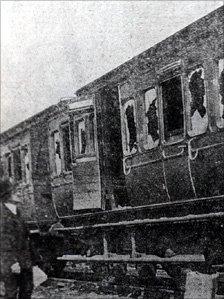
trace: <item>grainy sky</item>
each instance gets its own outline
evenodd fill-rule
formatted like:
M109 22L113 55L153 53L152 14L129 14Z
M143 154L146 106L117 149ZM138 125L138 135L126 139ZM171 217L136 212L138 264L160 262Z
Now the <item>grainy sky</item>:
M1 1L1 8L1 130L3 131L49 106L58 102L60 98L73 95L75 90L79 88L172 34L194 21L221 6L224 1Z

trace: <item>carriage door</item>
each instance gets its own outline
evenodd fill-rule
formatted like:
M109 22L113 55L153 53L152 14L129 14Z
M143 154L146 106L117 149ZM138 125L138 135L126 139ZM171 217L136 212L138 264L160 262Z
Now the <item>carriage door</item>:
M189 171L189 165L186 142L185 116L184 93L183 79L181 69L181 62L177 62L159 71L159 92L161 107L162 137L162 155L164 167L164 175L166 182L169 195L172 201L194 198L195 194L191 180L191 177Z
M188 70L188 78L187 93L189 101L188 118L188 134L190 138L188 147L192 176L197 196L199 198L215 196L219 196L224 194L224 136L223 132L224 126L224 115L223 84L224 60L222 59L215 61L207 59L204 64L192 66L192 68Z

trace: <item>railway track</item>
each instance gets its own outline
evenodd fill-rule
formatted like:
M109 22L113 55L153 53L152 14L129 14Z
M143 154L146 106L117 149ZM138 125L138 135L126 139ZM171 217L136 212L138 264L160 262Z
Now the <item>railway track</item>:
M99 269L97 267L87 263L79 263L74 265L72 262L68 262L66 267L61 274L61 277L52 277L45 283L36 290L33 299L54 298L62 299L63 298L67 299L74 298L117 298L160 299L175 299L183 298L183 291L181 292L169 275L161 269L157 274L156 282L153 278L147 277L147 272L142 273L142 279L139 279L137 268L126 265L125 271L124 266L118 263L114 264L98 264Z
M173 290L164 289L156 287L152 288L147 288L140 286L134 286L122 284L114 284L105 279L99 282L79 280L74 279L56 278L51 277L42 286L37 287L31 299L46 299L50 298L59 299L73 299L71 298L82 299L86 298L93 299L111 299L115 298L120 299L134 298L143 299L149 298L151 299L155 298L166 299L172 299L176 298Z
M33 295L32 299L70 299L74 298L79 299L111 299L115 298L120 299L134 298L139 299L181 299L185 298L185 293L186 281L182 288L175 283L175 282L162 268L156 272L156 280L154 280L145 274L145 280L140 280L136 270L134 273L134 268L126 268L126 274L122 270L121 264L98 264L100 267L100 273L95 270L89 263L78 263L67 262L65 270L61 273L61 277L51 277L43 284L36 289ZM221 273L219 284L216 284L216 289L212 298L217 299L223 299L223 297L224 275ZM194 296L188 298L197 299ZM144 272L141 276L144 277Z

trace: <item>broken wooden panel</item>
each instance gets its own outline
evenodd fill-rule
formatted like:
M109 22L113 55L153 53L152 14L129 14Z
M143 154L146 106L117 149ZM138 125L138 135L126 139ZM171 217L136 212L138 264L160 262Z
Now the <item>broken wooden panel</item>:
M188 131L189 135L193 136L205 133L207 129L208 125L208 119L207 102L205 86L204 75L204 71L203 67L198 67L198 68L191 72L188 77L188 82L189 82L188 86L190 94L190 127Z

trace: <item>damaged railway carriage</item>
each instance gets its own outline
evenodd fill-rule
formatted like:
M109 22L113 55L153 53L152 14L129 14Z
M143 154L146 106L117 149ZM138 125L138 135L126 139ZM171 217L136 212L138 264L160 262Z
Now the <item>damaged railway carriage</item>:
M51 271L52 266L57 273L60 269L56 262L56 257L63 253L63 243L69 244L68 237L64 241L62 235L52 233L53 228L58 227L58 222L61 217L67 217L73 214L88 211L96 211L101 209L99 170L96 154L96 146L93 100L79 101L74 97L61 99L59 103L48 108L13 127L1 134L1 163L4 168L4 173L15 185L16 193L20 200L21 214L30 227L31 238L36 258L45 271Z
M78 253L73 249L73 255L65 255L58 260L101 262L138 262L154 264L160 262L200 265L206 266L207 270L212 271L212 266L224 263L224 227L224 125L223 74L223 6L217 10L202 18L98 79L78 90L76 94L80 101L94 99L96 119L97 159L99 165L101 208L107 210L64 217L60 217L60 222L64 227L56 229L61 233L87 239L90 244L89 257L81 258L74 255Z
M33 241L41 256L59 272L68 260L76 263L88 261L99 275L100 263L129 263L140 264L140 276L153 275L156 264L161 263L171 275L179 276L176 265L182 268L190 265L211 272L215 265L224 265L224 114L223 67L224 63L223 46L223 6L190 25L96 80L80 89L76 93L76 98L66 99L11 129L1 135L1 155L7 175L17 182L17 187L22 199L23 212L30 226Z

